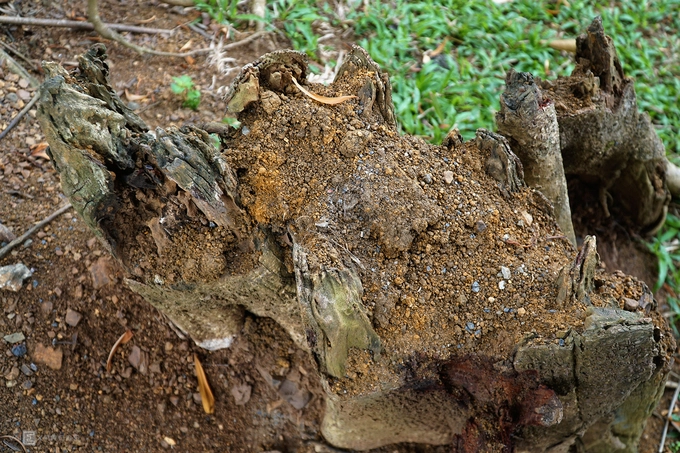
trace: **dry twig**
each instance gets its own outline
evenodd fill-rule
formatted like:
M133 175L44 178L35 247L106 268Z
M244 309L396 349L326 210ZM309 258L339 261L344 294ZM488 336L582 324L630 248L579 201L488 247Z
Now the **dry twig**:
M40 82L36 78L32 76L17 62L8 54L4 50L0 49L0 59L5 61L5 63L10 71L29 81L29 83L32 88L36 88L40 86ZM1 19L4 16L0 16Z
M17 438L13 436L9 435L2 435L4 436L0 436L0 439L8 439L13 441L20 445L24 453L28 453L23 443ZM7 445L14 450L14 448L13 448L5 442L5 445Z
M16 49L8 44L0 40L0 45L17 56L28 64L30 65L32 70L37 70L38 68L37 64L24 55Z
M140 53L146 53L157 56L180 57L186 57L210 52L210 49L198 49L193 51L181 53L158 51L145 47L137 45L128 41L115 31L108 27L101 19L99 13L97 0L88 0L87 7L88 21L94 26L94 30L100 35L106 39L112 40L124 46L132 49Z
M663 453L669 425L671 420L672 414L680 392L680 386L678 386L675 391L673 396L671 402L668 412L659 447L658 453Z
M27 230L24 234L12 241L0 250L0 260L15 247L23 242L38 230L72 207L73 206L69 203L66 204L53 213Z
M81 21L32 18L13 16L0 16L0 24L45 26L56 27L91 30L95 30L94 25L88 22ZM174 30L166 29L160 29L122 24L113 24L105 23L104 25L112 30L148 34L172 34Z

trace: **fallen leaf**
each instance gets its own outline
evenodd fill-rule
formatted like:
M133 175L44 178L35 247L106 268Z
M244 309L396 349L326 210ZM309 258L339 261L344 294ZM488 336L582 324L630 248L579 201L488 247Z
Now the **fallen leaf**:
M680 423L677 422L671 419L669 420L671 424L676 430L676 431L680 432Z
M428 56L432 57L436 56L443 52L448 41L448 37L445 37L443 41L437 46L437 48L432 51Z
M190 48L191 48L192 44L192 39L191 39L180 48L179 52L184 52Z
M147 24L152 22L156 20L156 16L155 15L151 17L152 18L142 20L132 21L136 24Z
M113 356L120 345L128 342L133 336L132 330L127 330L115 343L112 348L109 355L107 360L106 367L107 372L110 372L111 368L111 363Z
M130 101L136 101L145 99L148 97L148 93L144 95L140 95L130 94L126 88L125 92L126 98Z
M310 92L301 86L293 76L292 80L298 89L304 94L320 103L328 104L332 105L339 104L346 101L350 99L356 98L358 97L353 95L334 97L327 97L315 94Z
M43 158L50 161L50 157L46 154L46 150L49 146L50 145L46 142L41 142L39 143L34 145L30 147L31 151L31 156L36 157Z
M194 361L198 382L199 390L204 411L208 414L214 413L214 404L215 406L214 398L202 366L197 355L194 353Z

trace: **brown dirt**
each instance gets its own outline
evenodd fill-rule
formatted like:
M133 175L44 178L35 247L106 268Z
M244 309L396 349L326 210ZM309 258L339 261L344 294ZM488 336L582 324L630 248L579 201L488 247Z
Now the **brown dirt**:
M15 358L10 344L2 342L5 354L0 355L0 434L21 437L22 432L33 431L38 435L37 451L162 451L175 441L177 451L329 451L318 431L323 406L320 385L309 375L315 364L295 347L283 330L270 320L248 317L244 330L230 349L210 353L195 346L189 339L180 339L164 317L123 285L122 272L74 213L70 212L55 220L0 261L0 266L21 262L35 271L19 292L1 291L0 334L24 333L28 353ZM559 269L542 267L542 247L558 247L565 258L572 254L562 241L550 239L552 224L528 197L516 201L517 206L506 206L505 200L475 199L477 167L464 148L446 155L404 136L402 145L415 153L396 152L386 167L383 156L361 156L349 166L339 158L328 158L320 168L310 168L304 153L293 154L284 162L273 162L267 149L231 150L232 164L252 172L253 186L281 166L292 166L306 177L304 185L263 190L253 202L255 214L270 222L277 203L286 203L293 212L301 206L295 198L323 190L331 197L345 197L331 184L333 176L359 171L389 176L397 167L407 171L423 160L430 162L430 183L420 184L430 198L445 197L447 205L473 207L452 224L461 231L446 230L447 218L440 219L438 233L415 238L409 268L398 268L388 255L362 250L362 241L350 246L373 258L362 276L369 285L393 285L411 296L398 300L367 300L387 351L405 349L404 343L430 345L433 354L445 359L452 349L487 349L495 356L515 344L517 338L503 338L503 332L531 320L531 329L553 331L578 325L578 313L559 320L560 326L547 325L552 318L541 301ZM204 56L192 60L141 56L117 44L107 43L113 86L121 91L146 97L137 101L140 116L152 127L219 121L227 108L215 90L229 79L208 68ZM44 140L32 111L0 144L0 222L19 234L65 202L53 169L46 159L30 155L30 147ZM100 38L91 33L52 28L2 26L3 40L34 60L72 61ZM276 129L276 122L294 118L294 127L334 135L337 142L347 131L372 125L371 121L344 124L344 108L312 110L311 102L295 94L295 102L285 103L265 128ZM163 4L101 1L102 18L121 23L156 17L149 27L172 28L193 18ZM21 81L2 66L1 130L26 102ZM208 44L203 37L181 26L172 37L134 35L135 42L162 50L177 50L191 40L194 49ZM189 73L203 92L198 113L181 107L181 101L170 92L171 77ZM194 352L201 358L217 399L215 415L205 415L198 397L193 365ZM18 7L21 15L85 16L68 2L54 2L46 9L23 2ZM271 383L286 379L311 393L311 400L302 410L295 409ZM238 66L287 44L267 38L237 49ZM478 265L459 271L455 280L445 280L444 274L454 272L459 257L448 255L443 245L456 240L456 253L475 258ZM41 346L52 346L63 354L62 365L55 370L38 361ZM111 374L104 369L111 345L129 328L135 336L115 354ZM653 419L640 451L657 451L660 434L658 419ZM534 286L535 294L516 294L512 285L533 278L546 281L546 287ZM500 298L498 284L501 265L513 269L513 278ZM456 167L458 191L444 191L443 172ZM458 291L465 299L436 313L434 307L446 302L444 291ZM433 307L422 319L411 319L409 304L418 302ZM366 353L352 354L349 369L357 371L371 360ZM249 124L253 143L263 143L265 125ZM443 451L447 449L404 445L383 451ZM429 266L432 276L426 281L411 280L414 269ZM537 227L518 226L522 209L532 215ZM352 387L351 378L337 381L337 390L362 391ZM84 316L75 326L68 324L67 309ZM306 213L316 221L338 214L321 211ZM486 236L504 228L512 242ZM313 154L322 150L306 149L301 141L286 146ZM377 126L371 129L377 140L390 132ZM650 274L644 269L625 268L626 272L640 276ZM374 278L370 269L377 267L386 279ZM475 280L483 288L478 294L469 290ZM498 262L481 262L487 256L498 256ZM333 131L322 131L326 124L335 124ZM16 102L5 95L16 90ZM425 182L425 173L413 176ZM379 237L381 231L364 232ZM327 96L319 85L314 90ZM437 291L418 290L436 286Z

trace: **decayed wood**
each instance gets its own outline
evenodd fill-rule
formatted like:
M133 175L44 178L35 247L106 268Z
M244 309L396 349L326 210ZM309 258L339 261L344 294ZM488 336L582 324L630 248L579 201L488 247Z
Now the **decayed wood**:
M518 73L511 69L506 76L506 89L501 98L501 107L496 119L499 133L509 138L514 153L518 155L526 170L525 177L527 184L542 192L553 204L557 221L565 235L575 247L576 241L573 228L566 180L563 166L558 125L554 104L549 100L544 98L530 73Z
M647 115L638 111L633 79L625 76L611 38L605 34L601 18L597 17L588 28L587 32L578 37L576 55L577 65L571 76L541 83L544 97L554 102L557 114L564 171L568 178L577 178L587 184L592 184L598 192L603 212L607 217L612 209L633 228L643 231L652 229L663 222L670 197L665 180L666 166L665 149Z
M397 442L452 444L455 451L568 451L576 444L592 446L594 429L602 433L592 451L634 451L644 422L660 393L674 346L666 324L644 292L638 310L626 313L610 293L626 276L599 274L595 240L589 240L573 261L566 259L567 246L534 237L515 226L513 207L532 210L523 218L536 233L554 232L554 218L545 215L524 184L521 164L502 135L480 130L474 142L465 143L453 133L440 148L397 134L388 78L362 49L354 48L336 83L358 95L354 105L335 107L313 105L319 115L344 113L353 127L316 135L312 129L277 131L277 148L262 150L257 159L278 158L276 169L243 167L255 145L246 141L260 128L291 119L276 117L293 104L310 111L310 100L298 96L291 77L301 80L307 69L304 55L293 52L274 52L245 67L229 91L228 106L249 129L220 131L227 149L217 153L205 131L190 127L149 132L147 126L119 100L108 83L104 49L98 45L80 60L80 72L71 76L56 64L45 64L48 79L42 87L39 115L63 189L77 211L129 273L127 283L206 348L227 347L239 329L244 310L276 320L315 360L327 396L322 435L339 448L367 449ZM505 349L489 347L473 353L457 353L455 346L435 350L436 344L463 337L476 342L477 335L461 333L437 320L437 336L419 331L433 342L422 343L405 323L400 331L392 325L390 313L407 305L412 322L444 309L444 302L432 308L420 294L433 274L424 265L409 267L414 260L426 260L429 252L421 242L435 236L444 254L454 255L464 246L472 255L475 235L537 258L522 267L542 275L543 317L562 310L577 324L563 332L527 333L519 343ZM342 165L321 184L323 190L291 198L275 189L286 175L301 191L307 175L285 164L298 156L284 143L298 143L302 135L309 150L320 149L315 165ZM452 204L459 182L495 202L485 223L461 212L473 207ZM376 267L382 263L409 268L399 283L383 284ZM426 166L444 156L460 173L446 172L436 182ZM368 150L381 154L381 172L361 166ZM553 288L543 264L565 268ZM514 288L522 294L539 291L532 278ZM343 188L341 209L327 187ZM493 297L455 303L460 305L491 304ZM457 254L460 273L468 271L464 254ZM530 326L541 320L528 315L522 323ZM402 342L398 333L409 330L410 340ZM539 251L531 251L535 240L543 241ZM513 241L507 231L522 237L522 242ZM344 230L356 232L353 238L343 238ZM342 173L344 167L357 168L356 172ZM290 207L301 198L303 207ZM372 145L380 135L380 149ZM307 115L294 121L311 121Z

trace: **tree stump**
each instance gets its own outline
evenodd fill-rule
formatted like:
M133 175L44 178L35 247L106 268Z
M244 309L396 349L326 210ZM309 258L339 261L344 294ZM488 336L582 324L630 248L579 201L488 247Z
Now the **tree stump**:
M595 238L588 237L578 255L558 227L550 200L524 184L522 165L504 136L482 130L467 144L453 131L440 147L396 132L389 79L362 49L355 46L331 87L306 84L307 57L294 51L273 52L244 67L227 94L228 106L242 124L237 130L220 124L150 130L118 99L109 84L104 46L97 45L79 60L81 70L71 75L55 64L48 63L38 112L63 189L80 215L130 274L127 283L205 348L228 347L234 335L238 335L244 310L276 320L297 344L314 356L327 401L321 433L333 446L362 450L400 442L452 444L454 451L507 451L568 452L580 446L589 451L635 451L644 423L661 396L674 341L645 284L621 273L605 274L599 265ZM220 134L221 150L215 149L207 131ZM300 91L298 84L323 97L312 99Z

